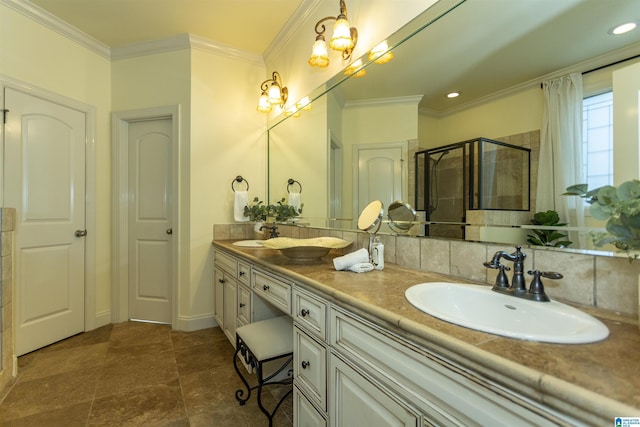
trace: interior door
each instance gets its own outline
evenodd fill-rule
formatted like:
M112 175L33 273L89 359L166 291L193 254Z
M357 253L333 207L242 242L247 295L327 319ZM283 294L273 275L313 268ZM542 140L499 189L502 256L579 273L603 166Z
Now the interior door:
M372 200L381 200L385 209L394 201L404 199L406 180L404 168L404 160L407 150L406 145L399 144L360 146L356 148L357 152L357 168L353 169L357 171L357 176L354 181L358 187L353 190L356 195L357 204L354 211L354 215L358 215Z
M128 237L129 255L129 318L134 319L167 323L171 323L172 287L172 236L171 209L172 205L171 178L172 120L167 118L129 122L129 233Z
M84 113L11 88L5 88L5 108L9 110L5 127L4 188L5 206L16 208L15 263L16 354L21 355L78 333L84 331L85 253L85 150L86 138Z

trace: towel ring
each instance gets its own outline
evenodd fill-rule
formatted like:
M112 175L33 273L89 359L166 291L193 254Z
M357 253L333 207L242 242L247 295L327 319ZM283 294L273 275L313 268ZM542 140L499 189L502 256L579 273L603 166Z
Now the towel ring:
M237 182L238 183L242 183L243 181L245 182L247 187L247 192L249 189L249 184L247 180L242 177L242 176L239 175L232 181L231 186L232 190L235 192L234 184Z
M299 188L300 188L299 193L302 193L302 188L301 183L291 178L289 180L288 178L287 193L290 193L290 191L289 187L293 185L294 184L298 184Z

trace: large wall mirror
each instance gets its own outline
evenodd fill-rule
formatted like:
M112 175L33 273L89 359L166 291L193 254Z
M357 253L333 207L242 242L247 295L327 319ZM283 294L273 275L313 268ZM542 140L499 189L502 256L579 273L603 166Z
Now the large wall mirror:
M299 187L288 185L291 179L301 184L304 222L313 226L355 229L355 221L361 208L373 199L381 199L387 207L393 200L403 200L414 205L421 203L416 194L415 177L425 172L414 161L415 152L445 146L480 137L531 149L531 211L502 213L489 221L470 215L464 221L470 225L491 222L507 231L515 224L527 224L535 211L535 187L538 170L537 155L542 117L541 80L574 72L600 71L590 73L585 93L611 87L611 69L640 61L640 29L618 37L607 33L613 26L631 20L640 20L637 0L547 0L525 1L501 0L441 0L387 40L394 55L390 62L381 65L363 57L363 76L339 74L313 94L312 110L300 110L299 115L275 119L269 130L268 199L274 203ZM453 150L441 150L436 157L442 170L451 173L456 162ZM483 240L483 234L469 229L468 239ZM451 91L460 91L460 96L452 99L445 97ZM441 183L449 183L451 175L440 176Z

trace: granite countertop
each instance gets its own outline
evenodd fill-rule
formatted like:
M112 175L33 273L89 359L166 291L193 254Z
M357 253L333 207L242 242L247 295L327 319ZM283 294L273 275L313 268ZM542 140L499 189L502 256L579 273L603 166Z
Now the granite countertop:
M469 329L442 321L416 309L404 298L405 289L419 283L437 281L469 282L451 276L407 269L386 262L384 270L360 274L335 270L331 261L334 253L313 264L297 264L274 250L233 246L231 241L214 241L214 246L227 250L252 262L288 276L307 288L315 290L378 323L393 327L393 331L456 360L464 360L467 367L503 385L568 412L581 410L611 421L618 416L640 416L640 332L637 324L604 311L595 309L582 309L599 318L610 330L609 338L590 344L567 345L532 342L506 338Z

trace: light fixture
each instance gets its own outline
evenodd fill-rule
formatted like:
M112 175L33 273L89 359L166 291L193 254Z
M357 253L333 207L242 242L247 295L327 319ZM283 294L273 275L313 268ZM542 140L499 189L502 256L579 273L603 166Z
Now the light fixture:
M380 64L384 64L392 60L395 55L390 51L386 40L385 40L373 48L369 53L368 58L371 62L372 59L374 63Z
M357 29L349 26L347 18L347 8L344 0L340 0L340 14L336 17L326 17L317 22L315 26L315 31L317 35L312 50L312 54L308 61L311 66L326 67L329 65L328 49L324 35L326 28L323 23L328 20L335 20L334 29L333 34L329 42L329 46L335 50L340 51L343 59L349 59L357 43Z
M609 34L614 35L618 35L626 33L633 30L638 27L638 22L636 21L632 21L630 22L624 23L616 26L612 28L608 31Z
M300 117L301 113L299 109L297 109L296 105L292 105L285 110L285 115L288 116L292 116L295 118Z
M266 113L272 111L273 105L278 105L283 108L288 98L288 89L283 85L281 77L277 71L273 71L271 79L268 79L263 82L260 87L262 92L259 101L257 109L258 111Z
M447 98L455 98L459 96L460 94L460 92L451 92L446 95Z
M312 106L308 96L306 96L303 98L295 104L296 108L302 110L311 110Z
M354 78L361 77L366 75L366 70L363 66L362 60L360 59L359 59L347 66L344 72L345 75L353 75Z

